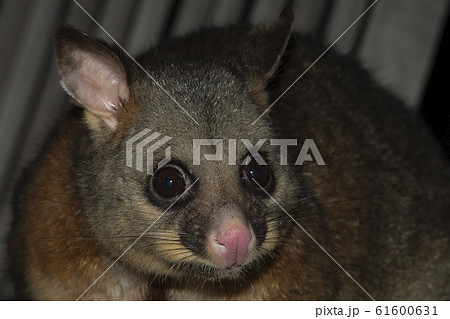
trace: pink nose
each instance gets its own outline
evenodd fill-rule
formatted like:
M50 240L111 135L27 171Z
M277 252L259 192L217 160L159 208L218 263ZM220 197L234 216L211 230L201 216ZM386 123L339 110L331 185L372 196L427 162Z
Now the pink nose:
M240 223L230 225L222 231L211 237L212 242L210 243L212 252L220 262L227 267L238 266L242 265L253 249L255 240L250 230L244 225Z

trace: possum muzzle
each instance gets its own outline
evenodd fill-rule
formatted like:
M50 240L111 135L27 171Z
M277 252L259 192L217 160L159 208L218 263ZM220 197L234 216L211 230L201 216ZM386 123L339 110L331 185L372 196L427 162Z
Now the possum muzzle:
M236 205L228 204L219 208L215 211L214 218L211 224L211 227L206 238L206 249L210 258L216 266L229 268L243 265L247 261L255 246L255 234L242 211Z

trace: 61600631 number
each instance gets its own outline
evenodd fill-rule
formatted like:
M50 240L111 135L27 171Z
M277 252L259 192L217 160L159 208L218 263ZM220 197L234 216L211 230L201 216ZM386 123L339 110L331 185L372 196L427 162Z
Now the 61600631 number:
M377 306L375 311L377 315L382 315L386 316L393 315L393 316L400 315L408 315L427 316L432 315L437 316L437 307L435 306L429 307L431 306Z

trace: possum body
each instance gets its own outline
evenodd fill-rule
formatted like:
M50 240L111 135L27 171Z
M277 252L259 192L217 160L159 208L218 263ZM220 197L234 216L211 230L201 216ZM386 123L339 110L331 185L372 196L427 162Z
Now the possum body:
M71 26L60 26L55 33L55 46L62 86L77 106L56 128L37 159L24 173L14 196L15 217L9 248L19 298L41 300L339 300L450 299L449 215L450 203L450 170L436 143L419 120L409 113L401 101L375 84L365 72L345 57L329 52L264 115L260 116L324 50L312 40L299 35L290 36L293 18L291 10L284 10L277 21L251 28L234 28L211 30L190 35L149 51L133 60L118 48L93 38ZM167 159L166 148L170 146L170 162L152 168L152 174L127 166L127 142L145 129L171 139L153 152L153 164ZM223 161L207 160L203 154L215 154L213 146L201 146L200 165L193 165L193 141L203 139L223 140ZM303 141L313 141L325 164L320 166L310 148L301 165L296 165Z

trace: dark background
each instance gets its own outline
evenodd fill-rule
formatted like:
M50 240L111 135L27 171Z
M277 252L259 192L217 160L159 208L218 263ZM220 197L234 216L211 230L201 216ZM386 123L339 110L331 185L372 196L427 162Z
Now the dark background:
M112 42L75 2L70 0L0 0L0 221L0 275L5 267L4 245L11 217L8 203L13 185L22 168L34 157L47 133L57 119L64 115L67 110L66 97L59 85L52 45L53 31L59 23L70 23L91 34ZM351 55L362 63L382 85L387 86L415 112L427 122L448 155L450 154L450 127L448 87L447 79L448 69L445 59L449 57L449 0L380 0L334 46L334 50ZM165 39L182 35L194 30L210 26L225 26L230 24L253 25L275 19L286 5L295 10L295 31L313 35L326 45L335 41L373 1L357 0L179 0L78 0L79 4L85 9L131 54L139 53ZM10 286L7 276L2 276L0 283L0 300L10 296Z

